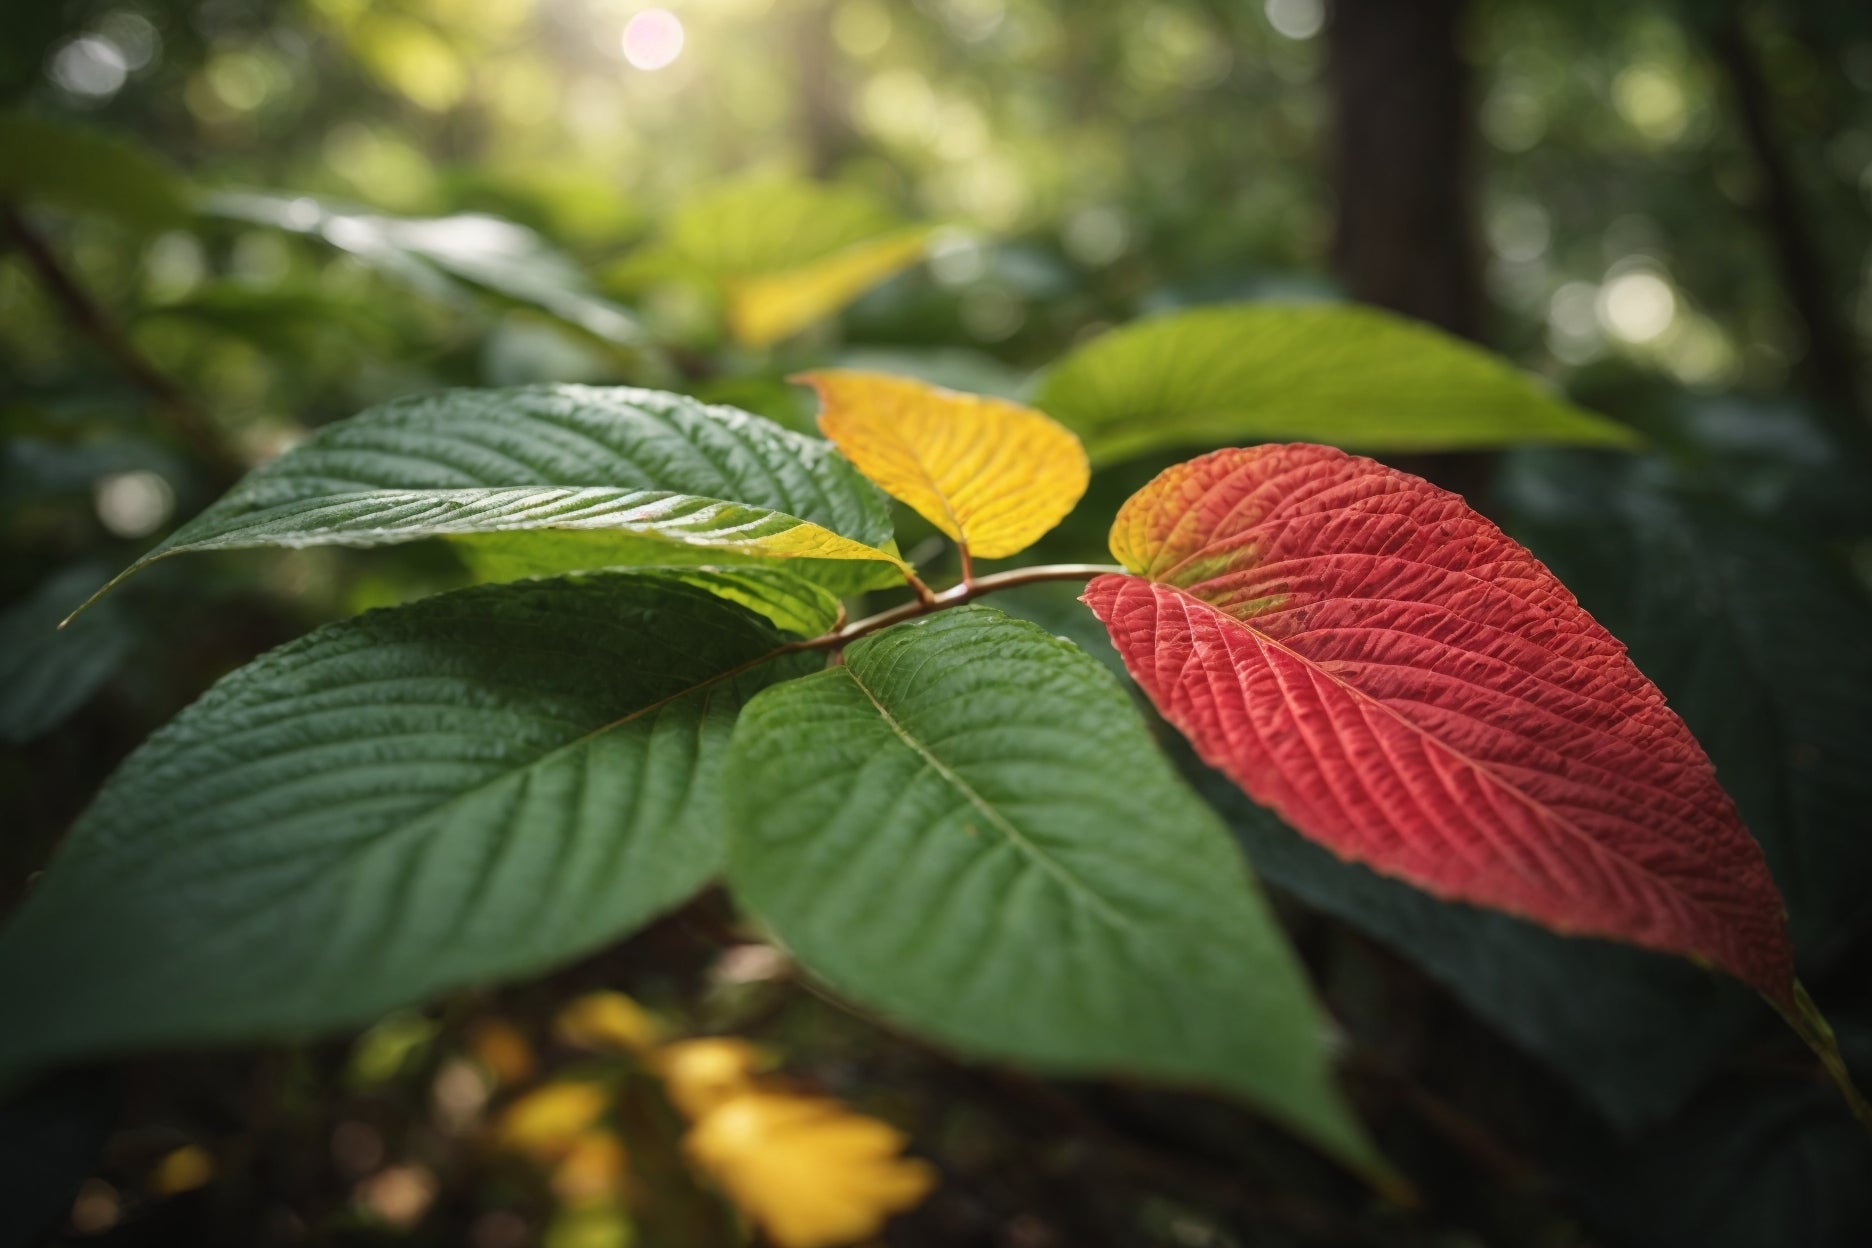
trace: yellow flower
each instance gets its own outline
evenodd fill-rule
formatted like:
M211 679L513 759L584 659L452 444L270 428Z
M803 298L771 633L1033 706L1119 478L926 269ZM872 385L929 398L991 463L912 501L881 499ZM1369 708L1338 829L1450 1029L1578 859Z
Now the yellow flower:
M729 1098L751 1089L755 1073L771 1064L761 1050L747 1041L726 1036L682 1041L665 1046L656 1056L656 1068L662 1077L671 1102L690 1120L698 1119Z
M546 1084L511 1103L502 1114L497 1127L497 1138L501 1144L512 1150L550 1159L564 1155L583 1134L605 1113L610 1101L609 1091L599 1083L562 1080Z
M600 991L581 996L562 1009L554 1021L554 1032L561 1041L571 1046L598 1052L646 1054L660 1042L659 1027L630 997L618 992Z
M510 1023L498 1018L487 1018L478 1023L470 1034L468 1049L472 1055L500 1085L510 1086L525 1082L532 1077L535 1066L532 1048L522 1033Z
M906 1137L887 1124L853 1112L835 1101L785 1093L751 1091L730 1097L704 1115L683 1142L691 1159L719 1183L730 1198L756 1221L779 1248L827 1248L855 1243L874 1235L892 1214L911 1208L926 1196L936 1179L929 1164L900 1156Z
M573 1140L563 1158L554 1169L551 1182L554 1192L568 1205L587 1205L611 1200L622 1195L627 1181L627 1155L623 1142L613 1133L601 1129L587 1131Z

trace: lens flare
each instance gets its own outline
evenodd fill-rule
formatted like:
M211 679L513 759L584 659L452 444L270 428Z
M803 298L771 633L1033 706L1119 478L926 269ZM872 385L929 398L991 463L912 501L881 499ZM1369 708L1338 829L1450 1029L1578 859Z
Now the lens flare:
M649 9L638 13L629 20L622 34L622 47L625 58L633 67L648 71L659 70L673 63L683 51L685 38L683 26L678 18L667 10Z

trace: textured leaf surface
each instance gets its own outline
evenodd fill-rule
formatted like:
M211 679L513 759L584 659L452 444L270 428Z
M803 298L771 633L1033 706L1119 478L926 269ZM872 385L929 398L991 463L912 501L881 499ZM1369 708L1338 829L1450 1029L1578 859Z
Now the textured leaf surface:
M843 664L754 699L738 724L728 766L739 781L730 797L730 879L738 897L810 968L848 998L959 1049L1068 1072L1128 1074L1235 1092L1345 1161L1372 1172L1382 1166L1333 1089L1323 1056L1325 1023L1283 938L1215 817L1175 778L1116 679L1071 645L984 607L969 607L900 626L852 646Z
M1095 462L1105 463L1159 449L1295 438L1369 449L1413 450L1505 446L1533 441L1630 446L1638 439L1622 426L1574 407L1502 360L1430 327L1371 308L1353 305L1226 305L1172 314L1115 330L1070 353L1045 376L1033 402L1082 435Z
M1640 668L1658 684L1711 755L1723 784L1761 845L1787 903L1790 930L1804 970L1824 971L1872 922L1872 838L1865 835L1872 798L1872 650L1872 600L1830 551L1798 532L1753 517L1720 501L1656 485L1643 463L1582 463L1583 456L1544 452L1517 457L1502 482L1515 530L1623 642Z
M830 591L779 567L740 565L716 567L676 565L668 566L642 565L631 569L691 585L752 610L782 630L803 637L814 637L834 627L840 618L841 602ZM472 546L471 564L486 581L505 581L535 575L534 560L522 553L517 560L510 558L499 543ZM530 545L557 544L550 535L514 534L516 540ZM587 572L600 565L583 566L569 562L562 572Z
M981 558L1000 558L1020 552L1057 525L1074 507L1089 484L1089 467L1083 447L1071 432L1035 410L1010 401L951 391L909 378L841 370L827 370L800 375L820 393L820 430L869 478Z
M550 385L497 390L451 391L392 402L329 426L244 481L134 565L186 551L248 546L373 545L421 539L546 529L593 532L573 566L718 560L736 555L797 558L803 573L839 588L901 580L890 545L890 524L884 499L827 445L735 410L647 390ZM840 569L847 561L878 564L878 569Z
M0 991L25 1024L0 1030L0 1069L145 1045L282 1034L351 1023L444 989L535 972L616 937L687 896L719 868L719 772L735 709L756 687L801 668L788 659L722 677L782 644L778 633L751 612L690 586L647 575L608 573L585 578L464 589L326 627L233 673L139 749L111 779L0 941Z
M1298 829L1339 853L1446 897L1506 910L1564 932L1610 937L1714 963L1783 1005L1792 1005L1792 959L1774 881L1697 743L1615 641L1533 557L1453 496L1411 476L1329 448L1302 444L1216 452L1164 472L1123 508L1113 528L1113 553L1138 576L1103 576L1085 595L1150 698L1210 762Z
M811 263L786 270L734 279L728 285L730 330L744 346L771 346L830 316L873 287L921 260L927 251L932 231L917 227L854 243Z

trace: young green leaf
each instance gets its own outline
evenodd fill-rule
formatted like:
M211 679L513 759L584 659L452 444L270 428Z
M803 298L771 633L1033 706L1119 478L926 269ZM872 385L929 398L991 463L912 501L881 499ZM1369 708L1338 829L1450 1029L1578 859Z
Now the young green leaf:
M579 549L576 567L788 558L801 573L840 591L901 581L884 498L827 445L731 408L707 406L681 396L635 389L552 385L432 394L394 401L332 425L249 477L130 568L124 576L162 557L190 551L254 546L377 545L444 536L462 539L543 530L594 533ZM531 571L566 571L548 557ZM511 543L505 548L511 570L521 567Z
M1328 447L1296 444L1217 452L1166 470L1124 505L1112 530L1112 551L1134 576L1099 576L1085 593L1141 687L1208 761L1299 830L1340 854L1444 897L1505 910L1563 932L1609 937L1711 963L1753 986L1793 1019L1798 1003L1788 936L1775 883L1698 743L1612 636L1592 620L1550 572L1457 497L1418 478Z
M1042 380L1033 402L1084 437L1094 463L1107 463L1161 449L1293 438L1377 450L1497 447L1537 441L1629 447L1638 438L1623 426L1576 408L1506 362L1426 325L1360 305L1227 305L1174 313L1117 329L1067 355Z
M1007 400L954 392L909 378L844 370L821 370L793 379L813 385L821 398L820 429L869 479L908 505L976 557L997 558L1019 553L1052 529L1072 510L1088 486L1089 467L1084 449L1072 433L1038 411Z
M474 587L330 625L231 674L133 755L105 786L17 917L0 934L0 995L25 1023L0 1030L0 1072L146 1045L281 1035L350 1024L442 990L537 972L621 935L688 896L719 869L721 766L733 717L745 697L772 680L804 670L798 657L763 663L785 640L750 610L657 574L603 573L584 578Z
M844 664L764 693L746 706L729 754L732 889L812 971L854 1002L961 1050L1065 1072L1127 1074L1228 1091L1245 1098L1342 1161L1376 1176L1385 1168L1333 1087L1324 1056L1326 1022L1239 856L1209 810L1175 777L1117 680L1070 644L985 607L967 607L902 625L852 645Z

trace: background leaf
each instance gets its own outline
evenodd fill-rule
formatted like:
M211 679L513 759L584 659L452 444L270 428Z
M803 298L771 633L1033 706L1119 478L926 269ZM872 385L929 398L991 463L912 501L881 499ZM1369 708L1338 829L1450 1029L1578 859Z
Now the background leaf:
M1104 576L1090 582L1085 600L1107 625L1132 675L1204 758L1301 831L1339 853L1442 896L1516 913L1559 931L1609 937L1714 963L1791 1010L1794 984L1791 951L1774 882L1698 744L1623 650L1534 558L1453 495L1409 475L1330 448L1298 444L1214 453L1167 470L1126 504L1113 528L1113 554L1142 577Z
M266 655L225 679L134 754L110 780L0 940L0 993L32 1023L0 1033L0 1068L13 1072L45 1062L147 1045L280 1035L354 1023L444 989L537 972L620 935L691 894L716 871L720 855L719 770L733 715L746 695L799 666L787 660L723 678L782 644L766 620L704 591L653 575L610 573L580 579L470 588L332 625Z
M789 566L838 590L900 581L889 561L890 523L883 497L827 445L731 408L705 406L685 397L629 388L540 386L424 395L386 404L332 425L249 477L129 569L184 551L244 546L373 545L432 537L546 528L585 530L587 541L565 549L501 539L498 564L509 572L547 573L609 565L715 561L770 554L829 555L832 559L795 558ZM877 561L876 567L838 565L851 559Z
M193 193L179 172L139 143L89 127L53 121L19 111L0 111L0 201L40 204L107 216L139 229L154 231L186 224L193 212Z
M866 476L980 558L1002 558L1024 550L1057 525L1076 506L1090 479L1084 448L1070 431L1033 409L1006 400L949 391L904 377L823 369L796 378L815 386L822 405L819 428Z
M106 603L61 631L58 623L110 577L101 565L80 565L65 569L37 588L30 596L0 614L0 741L17 745L34 739L57 725L91 698L122 666L139 643L136 623L114 602Z
M1160 316L1114 330L1069 353L1044 375L1031 401L1082 435L1096 464L1168 448L1300 439L1373 450L1499 447L1535 441L1632 446L1638 437L1622 426L1574 407L1510 364L1429 326L1366 306L1323 304L1226 304Z
M730 881L738 897L818 976L859 1004L961 1050L1067 1071L1140 1075L1237 1093L1345 1162L1372 1173L1383 1167L1334 1090L1323 1057L1324 1021L1282 936L1220 827L1162 760L1118 682L1071 645L984 607L968 607L899 626L850 647L845 663L750 702L734 737Z
M864 293L922 259L929 250L932 230L913 227L849 245L810 263L785 270L732 279L728 285L730 331L741 344L758 347L771 346L832 315Z
M632 314L594 292L577 266L526 226L485 214L467 213L437 218L401 218L339 206L308 196L289 196L247 192L223 192L208 199L203 208L212 215L263 225L320 239L426 294L444 296L460 294L458 283L535 308L609 344L643 346L645 333Z

